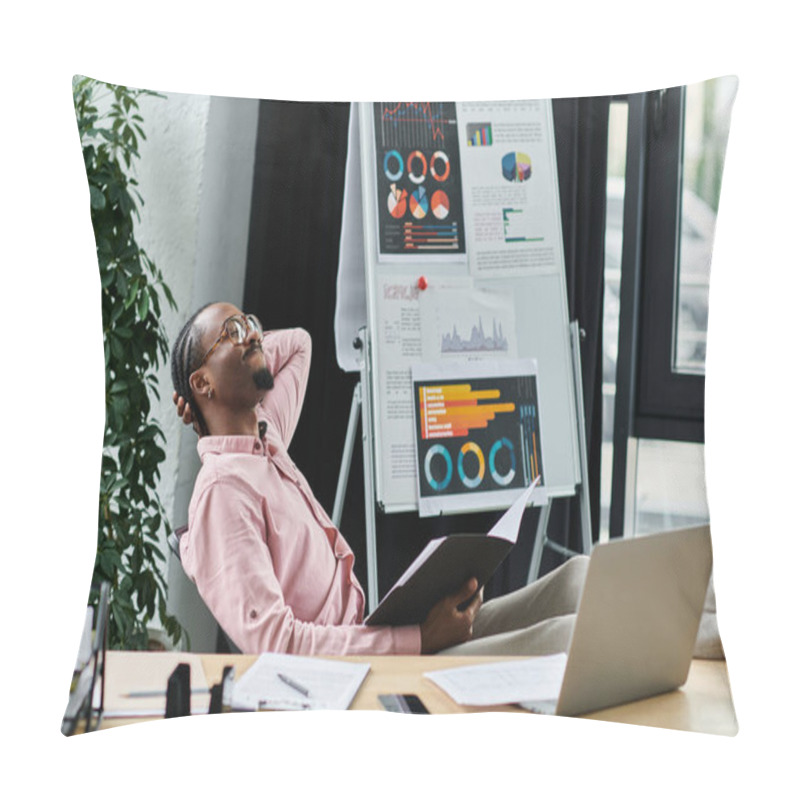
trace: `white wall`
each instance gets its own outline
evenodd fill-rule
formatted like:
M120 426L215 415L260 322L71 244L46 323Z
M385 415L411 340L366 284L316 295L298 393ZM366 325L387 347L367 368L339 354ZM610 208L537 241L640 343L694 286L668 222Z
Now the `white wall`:
M244 285L258 110L258 101L179 94L167 94L166 99L144 98L140 104L147 140L140 145L141 158L136 168L140 191L145 202L137 232L138 241L162 271L178 305L177 313L162 303L163 321L170 345L184 323L197 307L212 300L225 300L241 305ZM160 401L154 399L153 412L166 436L166 459L161 468L159 495L174 528L184 524L198 463L195 434L178 420L173 403L169 363L158 372ZM193 650L214 650L216 642L216 625L174 557L168 556L168 607L187 629ZM164 540L163 553L169 552Z

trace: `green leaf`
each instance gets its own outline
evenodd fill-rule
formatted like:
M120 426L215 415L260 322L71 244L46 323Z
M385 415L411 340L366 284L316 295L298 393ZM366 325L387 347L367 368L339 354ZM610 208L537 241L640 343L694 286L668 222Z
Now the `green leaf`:
M140 297L137 309L138 317L142 320L146 319L147 315L150 305L150 297L148 292L143 292Z
M89 188L90 192L90 206L94 209L103 209L106 205L106 199L102 192L96 187L90 184Z

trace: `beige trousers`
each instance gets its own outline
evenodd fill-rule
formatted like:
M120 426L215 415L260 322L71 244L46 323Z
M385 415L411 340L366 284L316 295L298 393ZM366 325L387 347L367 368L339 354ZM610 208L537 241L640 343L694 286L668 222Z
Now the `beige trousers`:
M486 602L479 610L473 623L473 638L468 642L440 651L444 655L545 655L568 650L589 561L588 556L575 556L540 579L512 593Z

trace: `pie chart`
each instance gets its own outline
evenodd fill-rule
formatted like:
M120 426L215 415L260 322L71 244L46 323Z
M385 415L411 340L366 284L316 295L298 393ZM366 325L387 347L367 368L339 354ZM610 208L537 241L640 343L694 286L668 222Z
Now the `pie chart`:
M401 218L405 215L407 206L407 194L406 190L398 190L396 184L392 184L390 193L387 199L387 204L390 214L395 218Z
M424 218L427 214L429 209L429 200L425 188L421 186L410 195L409 206L411 213L415 218L420 219Z
M531 176L532 172L531 159L527 154L516 152L511 152L502 157L502 173L504 178L511 182L522 182L528 180Z
M449 198L445 192L441 190L436 190L431 197L431 206L434 216L439 219L444 219L448 216L450 208Z

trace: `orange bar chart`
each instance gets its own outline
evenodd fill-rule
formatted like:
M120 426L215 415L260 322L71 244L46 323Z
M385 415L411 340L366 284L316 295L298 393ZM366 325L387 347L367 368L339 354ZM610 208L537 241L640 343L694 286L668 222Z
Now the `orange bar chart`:
M485 429L499 414L515 412L516 404L512 402L479 404L479 401L496 400L500 397L500 389L473 390L469 383L438 386L419 386L420 429L423 440L466 436L472 429Z

